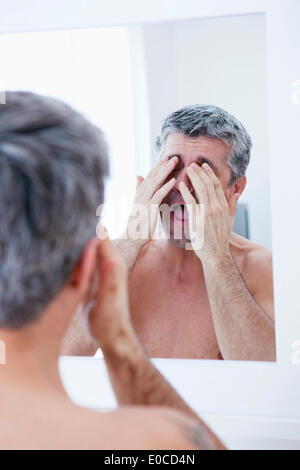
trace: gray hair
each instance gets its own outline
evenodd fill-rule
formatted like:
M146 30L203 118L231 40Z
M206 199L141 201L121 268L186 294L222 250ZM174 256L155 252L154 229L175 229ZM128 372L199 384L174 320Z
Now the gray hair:
M55 99L24 92L7 92L6 97L6 104L0 106L0 218L1 222L0 235L0 327L9 328L20 328L36 320L67 282L88 241L95 236L97 223L96 212L98 205L103 203L105 178L108 174L108 149L102 132L69 106Z
M156 140L156 147L159 152L163 152L166 140L169 134L173 133L180 132L189 137L194 137L205 136L219 139L232 148L228 161L230 167L232 172L230 182L230 186L236 181L245 175L250 161L250 157L252 146L252 142L248 133L244 127L237 119L221 108L213 106L208 106L195 105L185 107L169 115L163 122L160 136Z

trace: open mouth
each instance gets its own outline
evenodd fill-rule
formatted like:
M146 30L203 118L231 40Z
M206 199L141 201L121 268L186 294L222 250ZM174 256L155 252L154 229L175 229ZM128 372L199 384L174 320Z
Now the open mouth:
M174 206L173 204L172 210L174 214L174 217L175 221L179 222L184 223L188 221L188 212L186 206L182 204L175 204Z

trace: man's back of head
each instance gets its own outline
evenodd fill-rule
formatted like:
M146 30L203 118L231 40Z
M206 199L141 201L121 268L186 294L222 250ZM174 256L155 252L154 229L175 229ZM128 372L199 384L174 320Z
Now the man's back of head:
M104 179L108 173L108 155L106 143L102 132L91 124L81 115L65 104L57 100L25 92L7 92L6 97L6 104L0 106L0 215L1 219L0 242L0 328L20 328L35 320L65 284L89 239L95 236L97 206L103 202L104 194Z

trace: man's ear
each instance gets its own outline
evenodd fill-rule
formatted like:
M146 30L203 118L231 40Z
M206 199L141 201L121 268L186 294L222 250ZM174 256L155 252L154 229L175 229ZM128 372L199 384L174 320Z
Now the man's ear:
M69 287L76 290L81 296L86 294L90 287L94 274L96 266L97 256L97 246L99 242L96 238L89 241L80 259L73 270L69 283Z
M235 182L232 186L230 192L230 197L234 194L238 194L241 196L243 193L247 184L247 180L246 175Z

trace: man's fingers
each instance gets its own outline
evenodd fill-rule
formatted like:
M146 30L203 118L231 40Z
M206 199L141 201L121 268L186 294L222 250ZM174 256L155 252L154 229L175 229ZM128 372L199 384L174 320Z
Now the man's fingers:
M197 204L196 200L195 199L190 192L186 185L182 182L179 184L179 188L185 203L187 204L185 205L192 205Z
M153 197L157 190L159 190L161 186L166 180L168 177L174 170L178 162L178 157L173 157L175 158L165 160L162 165L160 162L149 174L145 181L145 195L149 200Z
M158 173L160 172L161 168L162 168L169 163L170 160L169 157L165 156L163 158L159 160L156 164L150 171L147 178L146 179L150 178L154 176Z
M168 160L169 162L169 157L166 155L160 159L159 164L161 164L161 165L167 162Z
M203 168L198 165L195 164L193 167L195 172L196 172L206 189L207 194L208 196L208 200L211 207L213 207L218 202L218 196L215 188L214 183L209 176L204 170Z
M101 221L97 226L97 236L99 240L104 240L108 237L108 233L106 229L102 224Z
M125 263L117 248L107 235L106 239L101 240L98 245L98 266L100 277L102 281L108 278L111 274L120 273L124 274L126 270Z
M155 186L155 192L159 187L160 185L164 183L166 179L171 173L175 168L178 162L178 158L176 157L171 158L173 159L169 159L160 167L157 170L154 174L152 179L153 183Z
M207 175L207 176L211 181L214 187L215 191L220 203L221 203L222 207L228 207L228 205L222 186L220 181L217 177L212 169L208 164L204 164L202 167L203 173Z
M138 189L143 182L144 182L144 178L141 176L137 176L137 184L136 188Z
M176 184L176 179L174 178L167 183L159 190L155 193L152 199L152 203L160 205L165 198Z
M184 200L189 216L189 224L191 231L190 235L196 236L197 232L197 226L199 214L198 208L198 204L197 202L190 192L186 185L182 182L181 182L179 186L180 191Z
M207 189L196 170L192 167L187 168L187 173L191 182L193 186L198 199L198 202L205 205L206 208L210 207L209 206L209 201L208 196Z

